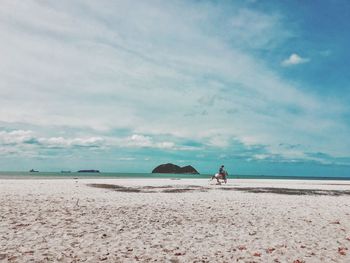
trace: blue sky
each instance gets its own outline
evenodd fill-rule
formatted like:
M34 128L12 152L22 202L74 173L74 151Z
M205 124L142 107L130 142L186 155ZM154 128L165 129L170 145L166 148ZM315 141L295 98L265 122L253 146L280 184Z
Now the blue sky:
M48 171L87 169L98 169L105 171L149 172L160 163L171 162L181 165L193 164L201 173L214 173L221 164L225 164L230 174L323 175L350 176L350 91L349 56L350 36L346 27L350 17L350 2L345 0L305 1L44 1L3 1L0 11L0 104L0 170L28 170L32 168Z

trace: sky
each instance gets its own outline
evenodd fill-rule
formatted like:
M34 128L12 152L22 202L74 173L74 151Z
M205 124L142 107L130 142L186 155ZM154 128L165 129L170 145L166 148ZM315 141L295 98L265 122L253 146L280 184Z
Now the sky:
M326 176L350 176L350 62L348 21L350 21L350 1L344 0L307 1L303 0L277 1L248 0L234 1L152 1L29 0L25 1L5 0L1 2L0 19L0 171L26 171L32 168L42 171L97 169L106 172L149 172L157 165L170 162L183 166L192 164L199 172L213 174L223 163L230 174Z

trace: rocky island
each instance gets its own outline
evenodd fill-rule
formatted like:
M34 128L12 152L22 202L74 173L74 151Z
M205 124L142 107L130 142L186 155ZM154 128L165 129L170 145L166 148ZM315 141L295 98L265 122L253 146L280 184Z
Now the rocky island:
M182 167L179 166L171 163L166 163L168 164L162 164L153 169L152 173L163 173L182 174L199 174L199 172L194 168L190 165Z

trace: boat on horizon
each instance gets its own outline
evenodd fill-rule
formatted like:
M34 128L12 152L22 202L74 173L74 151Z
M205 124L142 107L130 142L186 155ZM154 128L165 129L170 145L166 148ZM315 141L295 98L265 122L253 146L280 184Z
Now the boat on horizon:
M99 170L95 170L91 169L92 170L79 170L78 173L100 173L100 171Z

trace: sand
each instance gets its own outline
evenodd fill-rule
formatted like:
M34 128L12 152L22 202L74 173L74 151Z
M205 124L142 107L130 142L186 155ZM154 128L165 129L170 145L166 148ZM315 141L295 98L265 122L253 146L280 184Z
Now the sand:
M9 262L190 262L350 262L350 182L332 181L243 180L230 180L227 185L208 184L208 180L132 179L79 179L41 180L0 180L0 261Z

